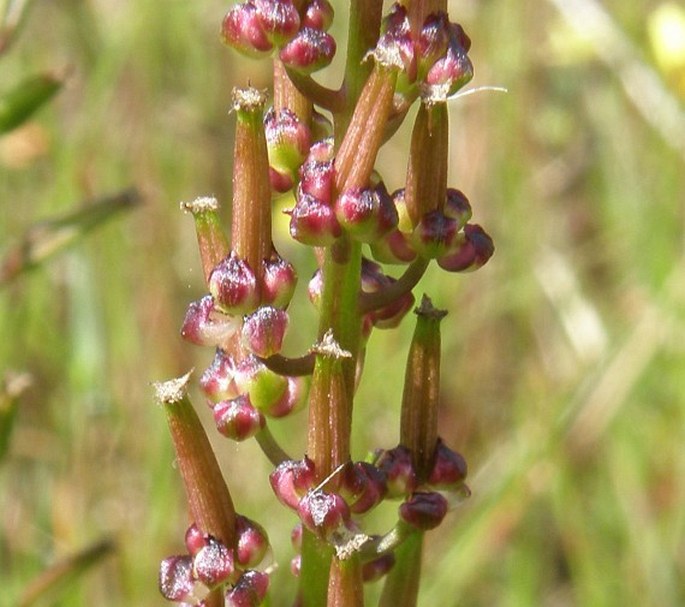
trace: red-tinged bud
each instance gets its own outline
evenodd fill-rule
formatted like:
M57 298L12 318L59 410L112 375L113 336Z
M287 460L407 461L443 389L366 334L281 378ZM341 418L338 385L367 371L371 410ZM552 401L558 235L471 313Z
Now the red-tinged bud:
M261 295L262 297L262 303L271 305L277 308L286 308L289 304L293 295L297 281L297 275L293 266L274 251L269 259L263 260L263 274Z
M411 525L421 530L429 530L439 526L447 513L448 509L448 504L446 499L440 494L436 492L416 492L406 501L399 506L399 515L402 520Z
M302 22L303 27L309 27L320 30L327 31L330 27L333 21L334 15L334 7L326 0L310 0L307 4Z
M288 314L283 310L269 306L262 306L250 315L245 317L241 335L241 340L244 347L256 356L267 358L281 351L283 341L288 325Z
M235 364L234 360L228 353L221 349L217 349L213 360L211 364L204 372L200 379L200 387L208 398L214 402L234 398L240 394L235 385L233 380L235 372Z
M365 583L371 583L377 581L388 573L393 567L395 563L395 558L394 554L390 553L363 564L362 569L362 576Z
M197 345L206 346L218 346L226 344L240 326L240 318L226 315L216 309L212 295L207 295L199 300L191 303L187 310L181 330L181 336L186 340Z
M451 246L454 242L458 231L458 225L456 220L448 217L440 210L436 209L423 215L413 232L412 237L414 247L418 254L427 259L434 259L443 256L449 251Z
M454 490L461 487L467 475L467 464L462 455L446 446L443 441L439 438L435 451L433 465L428 478L428 484L435 489Z
M388 66L392 65L402 70L405 78L409 82L413 82L416 77L416 59L413 40L411 34L411 27L406 8L396 2L391 8L389 13L384 19L382 28L383 32L379 39L373 54L377 61Z
M272 188L275 192L282 193L288 192L294 187L296 182L289 172L280 172L269 166L269 182Z
M429 15L422 26L416 48L418 61L418 79L424 79L428 71L436 61L446 53L450 35L450 26L448 16L443 11Z
M269 479L272 489L278 500L286 506L296 511L302 498L311 488L314 484L315 480L315 473L313 461L306 457L302 460L288 460L283 462L270 474Z
M228 257L221 261L211 273L209 281L209 288L217 307L225 313L236 315L248 313L254 310L259 304L259 297L257 281L253 270L245 260L239 258L232 252Z
M306 124L299 120L295 113L286 108L277 111L272 107L265 116L264 122L270 168L272 173L276 173L280 180L278 184L290 181L290 186L284 189L273 188L280 192L284 192L290 189L297 180L298 170L307 156L311 142L311 133Z
M248 570L243 573L238 580L235 586L226 593L226 607L257 607L262 604L266 596L269 584L269 578L268 574L254 570Z
M296 205L290 212L290 233L293 238L304 244L312 246L329 246L342 235L342 229L336 217L334 209L323 201L307 194L298 194L298 199Z
M249 0L255 5L261 26L266 35L275 46L281 47L297 33L300 28L300 20L298 11L291 0Z
M251 404L264 414L269 415L271 410L279 404L283 396L287 394L288 384L288 378L277 374L273 372L260 362L254 356L250 355L245 358L236 365L234 380L236 387L241 394L248 394Z
M483 266L490 258L494 252L494 243L488 234L478 224L467 224L454 246L452 250L442 257L438 258L438 265L445 270L452 272L456 272L473 271Z
M343 470L341 480L340 493L345 499L353 513L360 514L367 512L379 504L387 492L384 474L373 465L367 462L349 462Z
M417 476L412 461L412 457L409 449L402 445L382 452L376 463L376 467L384 474L388 491L387 498L393 498L403 497L412 494L417 486Z
M167 599L171 601L183 601L192 597L195 587L195 581L193 577L191 556L186 555L180 556L172 556L165 559L161 562L160 567L158 582L160 593Z
M207 537L200 530L194 522L188 528L185 535L185 544L188 551L191 556L196 555L199 550L205 546L207 542Z
M221 401L214 405L213 410L214 419L218 430L222 435L236 441L242 441L252 437L263 428L265 424L265 420L261 412L252 405L247 395L240 395L233 399Z
M227 13L223 20L220 33L223 42L241 53L251 57L263 57L269 55L273 49L273 45L263 28L259 13L253 2L245 2L234 7Z
M313 143L306 161L302 165L300 169L300 186L297 194L304 193L330 204L332 204L335 175L333 158L334 154L334 144L332 136Z
M269 546L269 540L264 528L256 522L242 515L236 515L236 522L237 545L236 558L238 565L244 569L250 569L255 567L261 563L267 553Z
M469 200L460 190L452 188L448 188L446 192L446 201L443 211L446 216L457 221L458 229L461 230L472 216L472 209Z
M451 23L450 34L450 39L445 55L438 59L429 70L422 85L422 98L429 103L442 102L458 91L473 78L473 66L467 54L467 50L463 45L467 38L461 26Z
M280 418L298 411L303 408L307 400L309 385L309 378L305 376L300 376L296 377L286 377L287 383L287 387L284 393L280 399L273 403L271 407L263 410L266 415L276 418Z
M284 65L298 72L305 74L310 74L323 68L330 64L336 51L336 44L334 38L323 30L306 27L299 30L296 36L292 39L281 49L279 56Z
M415 297L411 292L407 292L389 304L371 313L374 327L380 329L392 329L397 327L409 311L413 308L415 301ZM396 282L395 279L390 279L390 282Z
M317 489L309 492L299 501L297 513L304 526L314 533L323 540L335 543L337 539L345 535L350 519L350 510L344 499L338 494Z
M222 543L209 535L207 539L206 545L201 548L193 558L193 570L195 577L211 589L222 583L227 582L235 572L233 552Z
M410 263L415 259L417 254L414 248L410 237L398 229L395 229L371 244L371 249L374 259L382 263L393 264L406 264Z
M293 528L291 532L291 543L294 549L299 552L302 548L303 526L301 522L298 522Z
M382 181L373 187L361 189L357 188L343 192L336 202L336 215L341 225L354 239L368 243L373 242L388 233L398 225L397 211Z
M301 562L302 558L299 554L291 559L290 564L290 568L291 574L295 577L300 577L301 569Z
M314 275L308 284L308 295L311 302L317 309L319 308L323 290L323 274L320 269L315 271Z

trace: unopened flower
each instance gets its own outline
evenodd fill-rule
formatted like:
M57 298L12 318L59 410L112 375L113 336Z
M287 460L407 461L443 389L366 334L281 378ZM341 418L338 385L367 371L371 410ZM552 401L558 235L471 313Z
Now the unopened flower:
M182 601L191 597L195 588L195 581L193 577L191 556L185 555L180 555L166 558L161 562L158 581L160 593L167 599L171 601Z
M300 501L298 505L298 515L304 526L321 538L333 542L344 534L350 520L350 510L344 499L338 494L317 489L308 492Z
M233 440L242 441L252 437L264 427L265 420L261 412L252 405L247 395L241 394L235 398L221 401L215 404L213 408L214 419L218 430L221 434Z
M254 271L246 261L232 253L221 261L211 273L209 281L209 289L218 308L228 314L242 314L249 313L259 305L259 296L257 282Z
M438 259L438 265L445 270L453 272L473 271L483 266L494 253L494 244L489 235L478 224L467 224L450 251Z
M325 31L329 29L333 21L334 15L334 10L331 4L326 0L308 0L302 22L303 26Z
M293 266L276 252L274 251L269 258L262 260L263 270L261 295L263 304L267 304L279 308L286 308L289 304L296 286L297 280L297 275Z
M215 351L215 356L210 366L205 370L200 379L200 387L208 398L212 401L217 402L222 400L234 398L240 394L235 385L233 379L235 371L235 364L233 359L227 352L219 348Z
M330 64L336 51L336 44L334 38L325 31L309 27L304 27L280 50L279 57L286 66L299 72L307 74L317 71Z
M270 474L269 478L271 486L278 500L285 505L295 510L297 510L300 499L311 489L315 481L315 472L313 462L306 457L302 460L288 460L283 462Z
M267 142L269 161L272 177L275 171L277 177L276 184L272 178L272 186L276 191L284 192L292 188L296 182L299 168L305 159L311 144L311 134L308 127L291 110L284 108L277 110L271 108L264 117L265 134Z
M237 542L236 559L239 566L245 569L249 569L255 567L261 563L269 548L269 540L264 528L256 522L242 515L236 515L236 528Z
M245 317L241 334L241 340L244 347L252 353L262 358L266 358L280 352L284 336L288 326L288 314L283 310L269 306L262 306L251 314Z
M413 465L410 451L403 444L396 447L382 452L376 461L376 465L385 476L388 490L388 497L391 498L403 497L410 494L416 489L417 483L417 477Z
M226 596L226 607L258 607L263 601L266 596L269 585L269 576L265 573L253 570L246 570L240 577L233 588L227 591Z
M205 545L193 556L193 575L210 589L230 579L235 570L233 554L231 550L219 541L212 537L209 537Z
M407 500L400 505L399 512L400 518L405 522L421 530L429 530L438 526L442 521L448 510L448 505L447 501L440 493L434 492L415 492Z
M216 309L212 295L206 295L199 300L192 302L188 307L181 330L181 336L186 340L192 343L203 346L215 346L225 344L238 328L240 323L238 318L226 314Z

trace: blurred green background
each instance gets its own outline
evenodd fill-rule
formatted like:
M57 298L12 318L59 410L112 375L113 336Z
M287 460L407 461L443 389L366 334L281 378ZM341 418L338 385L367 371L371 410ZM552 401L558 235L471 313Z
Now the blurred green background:
M462 0L449 5L473 40L474 86L503 85L509 93L484 92L451 102L451 184L470 195L476 220L494 237L498 252L489 264L473 275L445 275L432 268L418 288L451 313L444 322L441 435L469 460L472 497L428 537L421 606L685 606L685 269L683 251L685 179L685 9L675 2ZM70 248L0 286L0 415L11 432L0 470L0 605L162 605L155 583L160 559L181 551L187 515L163 414L154 403L150 383L208 365L212 353L181 342L178 331L187 303L204 293L192 221L178 210L178 202L211 193L229 206L233 123L227 111L234 85L269 86L269 64L241 59L220 44L216 31L229 3L212 0L36 0L12 46L0 56L0 95L31 74L49 71L65 78L59 95L21 126L0 137L0 261L22 246L24 234L38 221L60 217L134 185L143 196L140 206L105 223ZM291 604L289 529L295 518L276 505L268 486L269 464L252 443L236 445L219 438L196 391L195 397L239 509L267 526L278 567L273 580L272 606ZM354 456L397 443L401 377L413 321L407 319L397 331L373 333L356 407ZM280 223L277 245L301 273L288 348L294 354L310 344L315 331L305 288L315 264L303 246L288 243ZM380 157L379 166L390 189L402 186L412 115ZM293 453L302 453L304 414L272 426ZM338 2L336 33L342 55L346 3ZM71 575L32 597L60 566ZM374 516L379 531L392 519L392 505ZM89 548L105 555L68 561ZM5 0L3 10L12 12L23 3ZM323 79L338 82L335 64Z

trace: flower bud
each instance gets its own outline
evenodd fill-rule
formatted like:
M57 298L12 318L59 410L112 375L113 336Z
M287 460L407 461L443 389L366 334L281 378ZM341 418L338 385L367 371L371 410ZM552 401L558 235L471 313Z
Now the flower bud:
M446 192L446 201L443 211L446 216L457 221L458 229L462 229L466 224L472 215L472 209L469 200L460 190L452 188L448 188Z
M383 182L381 181L373 187L361 189L356 188L343 192L336 202L336 216L342 227L349 232L352 237L362 242L373 242L389 232L397 226L398 220L397 212Z
M266 358L280 352L284 336L288 326L288 314L283 310L268 306L262 306L251 314L245 317L241 334L241 340L244 347L253 354L262 358Z
M473 271L483 266L494 253L494 243L488 234L477 224L467 224L453 246L451 251L437 260L439 266L445 270L452 272Z
M450 490L458 489L463 483L467 475L467 463L461 454L447 447L440 438L437 443L434 456L433 465L428 478L428 483L432 488Z
M160 565L158 584L160 592L167 600L174 601L182 601L188 599L192 596L195 586L192 569L192 560L190 556L186 555L170 556L163 560Z
M188 551L191 556L194 556L201 548L205 546L207 542L207 538L197 526L194 522L186 529L185 540L185 544Z
M330 64L336 51L336 44L334 38L324 31L305 26L281 49L279 56L284 65L303 74L310 74L323 68Z
M235 571L233 555L232 551L219 541L214 538L209 536L205 545L197 553L193 558L193 572L196 578L206 585L210 589L229 580Z
M258 286L254 272L246 261L237 257L233 252L227 257L221 261L211 273L209 281L209 288L217 307L225 313L235 315L248 313L254 310L259 304Z
M384 475L373 465L367 462L349 462L343 470L342 474L340 492L349 505L351 512L361 514L370 510L380 503L387 492Z
M438 526L444 518L448 510L448 504L446 499L440 494L436 492L416 492L406 501L399 506L399 515L402 520L415 527L422 530L429 530Z
M411 454L408 448L402 445L399 445L392 449L383 451L376 462L376 467L384 474L388 491L387 496L391 498L403 497L410 494L416 489L417 483L417 476L413 466Z
M197 345L206 346L215 346L225 344L238 328L240 323L239 318L226 315L216 309L212 295L207 295L200 299L191 303L187 310L181 330L181 336L186 340Z
M237 547L236 558L238 565L244 569L248 569L258 566L264 558L269 548L269 540L264 528L256 522L242 515L236 515L236 522Z
M446 53L450 35L450 25L446 12L439 12L428 15L423 24L416 47L418 63L418 79L424 79L428 71L436 61Z
M309 128L300 120L295 113L285 107L277 111L272 107L265 116L264 122L270 168L272 173L276 173L280 178L276 186L289 181L290 185L284 189L280 187L273 187L280 192L284 192L290 189L297 180L298 171L300 166L306 158L311 142L311 136Z
M269 479L272 489L278 500L283 504L297 511L300 500L309 490L313 485L315 481L315 473L313 461L306 457L302 460L287 460L283 462L270 474Z
M233 358L226 352L218 347L211 365L204 372L200 379L199 385L205 394L211 401L216 402L222 400L235 398L239 393L233 381L235 370L235 364Z
M230 400L223 400L214 405L213 410L214 418L218 431L226 437L236 441L242 441L252 437L263 428L265 424L265 420L261 412L252 405L248 396L244 394Z
M246 2L235 6L226 14L223 20L220 33L223 42L243 54L252 57L264 57L271 53L273 45L263 28L258 10L253 2Z
M422 96L427 102L432 103L443 101L455 93L471 80L473 76L473 66L467 54L467 50L463 45L470 42L460 25L450 24L450 38L445 55L436 61L428 71L423 86Z
M398 229L393 229L386 235L371 243L371 249L374 259L382 263L393 264L407 264L413 261L416 257L416 252L410 238L404 233Z
M350 510L346 502L339 494L326 492L319 489L308 492L300 501L297 509L298 515L304 526L324 540L335 543L336 538L344 534L350 519Z
M237 364L234 379L236 387L241 394L248 393L251 404L264 414L269 415L271 410L279 405L288 388L288 379L271 371L251 354Z
M300 20L298 11L291 0L249 0L255 5L261 28L274 46L281 47L297 33L300 27Z
M440 210L436 209L427 213L421 218L412 235L412 239L414 247L418 254L427 259L433 259L445 255L454 241L458 230L458 225L456 220L448 217Z
M395 563L395 556L391 552L371 561L364 563L362 567L362 573L363 581L367 583L375 582L388 573Z
M332 207L321 200L310 195L298 192L298 199L296 205L290 212L290 234L295 240L311 246L327 246L331 244L343 233Z
M302 26L325 31L329 29L333 21L334 15L334 10L332 5L326 0L310 0L307 4L302 22Z
M383 65L399 67L403 72L404 80L412 83L416 77L416 58L414 50L414 44L411 34L411 27L406 8L398 3L394 3L389 14L383 19L382 32L373 54L377 61Z
M226 607L258 607L265 599L269 584L269 576L265 573L254 570L247 570L239 578L235 586L226 592Z
M274 251L270 258L263 260L262 303L271 305L277 308L286 308L290 302L297 282L297 275L293 266Z
M332 197L335 178L334 161L334 144L332 136L318 141L312 145L307 158L300 168L300 183L298 194L303 193L312 196L329 204L333 203Z
M263 410L265 415L275 418L280 418L300 410L306 404L309 385L309 378L305 376L299 376L297 377L286 377L287 383L286 389L281 398L276 401L267 409Z

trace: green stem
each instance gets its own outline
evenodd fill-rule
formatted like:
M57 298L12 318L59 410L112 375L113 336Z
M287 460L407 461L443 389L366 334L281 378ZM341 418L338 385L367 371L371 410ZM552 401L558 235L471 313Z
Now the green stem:
M379 607L415 607L417 602L421 569L423 532L418 531L406 537L404 542L395 551L396 561L394 566L388 574L379 603Z

